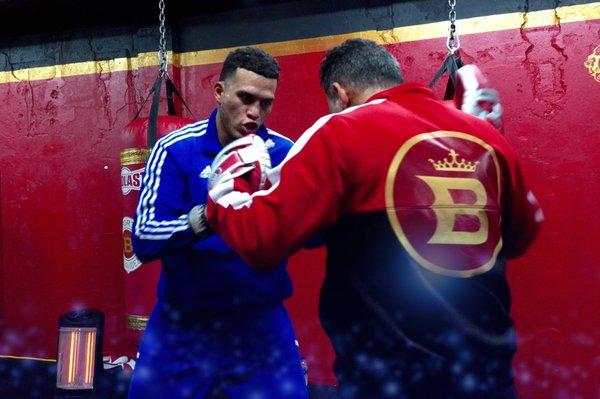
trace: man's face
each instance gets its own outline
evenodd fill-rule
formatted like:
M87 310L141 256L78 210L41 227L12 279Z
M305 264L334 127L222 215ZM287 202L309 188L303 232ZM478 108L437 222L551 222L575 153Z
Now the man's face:
M238 68L232 76L225 80L215 83L214 94L218 104L217 127L221 144L226 145L236 139L256 132L272 109L277 83L277 79L270 79L243 68Z

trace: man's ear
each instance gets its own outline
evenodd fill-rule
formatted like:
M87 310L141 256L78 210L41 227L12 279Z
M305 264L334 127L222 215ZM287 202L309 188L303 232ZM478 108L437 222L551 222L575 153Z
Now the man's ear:
M217 103L220 104L222 98L224 94L224 82L220 81L216 82L213 88L213 93Z
M332 82L332 88L335 95L339 101L339 105L344 109L348 108L351 103L351 93L349 89L341 85L337 82Z

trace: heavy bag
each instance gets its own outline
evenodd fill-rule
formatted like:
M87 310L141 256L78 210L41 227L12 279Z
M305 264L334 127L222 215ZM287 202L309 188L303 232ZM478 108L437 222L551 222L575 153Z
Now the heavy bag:
M147 145L148 118L139 118L127 125L124 130L125 147L121 152L121 192L123 196L123 221L122 226L123 248L123 264L125 271L125 301L126 325L129 330L138 331L144 330L147 321L156 299L156 285L161 266L159 260L142 264L133 251L132 244L132 232L133 222L147 160L151 150ZM173 131L195 121L191 119L174 116L157 116L157 138L162 137Z
M142 264L133 251L132 242L132 235L133 223L147 160L156 140L182 127L194 122L193 119L175 116L175 108L173 100L173 93L177 94L190 113L189 108L171 81L169 77L159 76L146 100L154 93L149 117L138 118L139 112L125 128L122 137L122 149L120 154L121 166L121 189L123 209L122 229L123 247L123 265L125 272L125 318L128 340L137 348L140 338L156 300L156 287L161 266L161 261L155 261ZM169 115L158 115L158 107L160 99L160 91L163 78L165 80L169 110Z

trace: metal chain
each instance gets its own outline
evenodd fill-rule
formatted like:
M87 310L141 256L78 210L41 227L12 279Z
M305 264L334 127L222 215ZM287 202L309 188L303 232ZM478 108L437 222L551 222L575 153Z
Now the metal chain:
M159 35L160 33L159 44L158 59L160 68L159 72L161 76L165 75L167 73L168 59L168 54L166 48L166 38L165 15L165 0L159 0Z
M446 45L451 54L454 54L460 47L460 43L458 35L456 31L456 27L455 23L456 19L456 9L455 11L456 4L456 0L448 0L448 4L450 8L449 17L450 24L448 36Z

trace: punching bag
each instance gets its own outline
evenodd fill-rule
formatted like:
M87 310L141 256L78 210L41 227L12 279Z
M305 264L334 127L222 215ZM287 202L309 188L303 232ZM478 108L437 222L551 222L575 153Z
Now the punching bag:
M156 287L161 266L161 261L155 261L142 264L133 251L132 242L132 231L135 213L140 193L141 185L148 157L156 140L184 126L194 122L193 119L175 116L175 109L173 99L173 93L177 94L185 106L189 109L168 77L164 76L167 92L169 115L158 115L158 107L163 77L159 76L150 94L154 94L150 115L146 118L138 118L139 112L131 123L126 126L123 133L123 146L120 154L121 166L121 187L123 210L122 228L123 248L123 265L125 272L125 318L128 338L131 344L135 345L136 351L140 338L156 300Z

